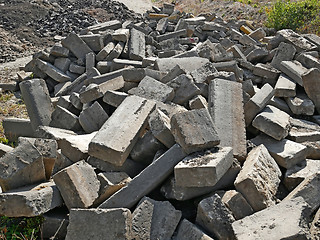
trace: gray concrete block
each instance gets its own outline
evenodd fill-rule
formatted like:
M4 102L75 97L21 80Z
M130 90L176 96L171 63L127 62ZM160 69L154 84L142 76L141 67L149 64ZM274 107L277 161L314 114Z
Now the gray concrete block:
M128 29L120 28L116 30L112 33L112 39L115 41L127 42L130 36L130 30Z
M227 239L229 240L236 239L231 225L235 220L231 212L224 204L221 199L219 195L215 194L214 195L204 199L198 204L197 212L196 223L206 230L210 235L211 237L219 239Z
M161 34L164 34L165 33L169 22L168 18L163 18L159 20L157 24L156 31L157 31Z
M256 64L253 70L253 74L261 77L268 80L274 86L281 72L275 68L273 66L261 63L257 63L259 64Z
M320 141L320 126L316 123L304 120L291 118L290 120L291 126L289 133L288 138L289 139L298 143L317 141Z
M304 51L308 51L317 50L317 46L303 37L297 33L290 29L284 29L279 31L278 30L277 35L281 37L280 38L281 40L294 45L298 53Z
M74 106L70 100L70 96L61 96L56 104L55 109L58 105L59 106L66 109L72 113L78 116L80 112L80 110L74 107Z
M84 84L87 85L92 84L90 83L100 84L105 82L116 78L121 76L125 69L122 69L118 70L103 74L91 77L84 80Z
M125 46L125 43L123 42L118 42L113 49L105 59L107 61L112 61L114 59L118 58L121 54Z
M290 115L292 115L293 114L286 102L281 98L276 97L272 97L270 101L269 100L268 104L273 106L285 112Z
M243 70L239 68L237 62L233 60L234 61L230 61L224 62L214 63L213 66L219 71L233 72L235 75L238 82L242 82L243 80Z
M9 118L4 118L2 122L2 125L4 129L4 133L6 137L9 141L13 142L17 141L18 137L22 136L29 137L34 137L35 135L33 128L32 128L30 119Z
M202 153L196 153L188 156L175 166L174 170L175 182L177 186L186 187L210 187L214 186L218 182L231 166L233 162L232 148L228 147L218 149L220 148L214 148L206 151Z
M252 63L256 63L261 61L266 58L269 54L269 51L263 48L257 47L246 55L246 59L250 62Z
M207 81L207 76L212 74L216 72L217 72L217 69L212 65L214 64L210 63L211 62L207 63L200 68L195 70L191 72L191 74L196 84L197 83L203 83Z
M236 238L240 240L269 239L309 239L309 232L307 224L310 213L310 208L306 202L301 198L298 198L290 201L283 201L279 204L265 209L243 219L237 221L232 224L232 227L235 233Z
M36 130L38 126L44 125L45 126L49 125L51 118L51 114L53 110L49 93L45 81L41 79L35 79L22 82L19 85L24 101L25 102L33 130Z
M132 217L129 209L118 208L116 209L72 209L70 212L68 229L66 237L66 240L74 240L72 239L85 240L89 239L96 240L104 239L131 240L131 221Z
M52 119L49 125L51 126L49 127L61 128L69 130L77 131L81 130L81 126L79 122L79 117L69 111L63 107L57 106L55 110L53 112L51 116Z
M175 114L171 119L171 131L175 138L176 142L180 144L185 151L189 154L193 152L200 151L205 149L214 147L220 143L220 140L216 131L209 113L206 109L200 109L198 110L192 110L187 112L179 113ZM190 128L191 125L194 128Z
M309 115L309 116L313 115L315 110L315 106L314 104L308 96L303 92L298 92L295 97L284 98L287 104L292 112L293 113L297 115Z
M268 105L267 105L261 113L256 116L252 123L252 126L260 130L261 131L277 140L281 140L287 136L289 132L290 124L290 115L282 111L275 107Z
M101 61L106 59L107 57L111 52L114 48L115 47L115 43L114 42L110 42L106 44L97 55L96 58L97 61Z
M108 115L97 101L95 103L88 108L82 111L79 116L79 122L83 129L86 133L91 133L95 131L98 131L105 122L109 117Z
M208 108L215 127L219 136L220 140L220 146L227 147L232 147L234 156L239 159L245 159L247 152L245 143L246 135L243 104L242 101L242 87L241 83L233 82L219 79L215 79L210 82L209 87L209 91Z
M144 33L133 28L130 31L129 50L129 58L133 60L142 60L144 57L145 59L145 45L146 47L145 39L145 35Z
M275 86L275 96L278 97L294 97L296 94L296 83L289 77L284 74L281 74L277 81L277 82Z
M161 42L169 39L182 37L186 37L187 35L187 30L185 29L180 29L182 30L173 31L175 32L166 33L162 35L157 36L156 39L159 42Z
M53 211L43 215L44 220L41 226L43 238L51 238L55 236L58 239L64 239L67 233L67 227L69 223L69 221L66 213L62 211Z
M52 173L53 174L54 174L63 169L73 164L75 162L73 162L61 153L61 149L60 148L57 152L57 156L58 155L56 160L55 161L54 167Z
M201 95L198 95L194 97L190 100L189 101L189 107L191 110L195 109L208 108L208 104L206 98Z
M72 208L87 208L91 206L98 196L100 184L94 171L93 167L87 163L83 160L76 163L60 171L53 176L53 179L58 188L65 203L69 210Z
M25 185L32 184L46 180L44 164L43 163L43 157L35 147L30 142L26 141L18 146L8 153L3 156L0 160L0 170L1 174L0 179L0 185L3 192L20 187Z
M137 88L134 88L128 91L129 94L131 94L148 99L153 100L164 102L170 101L174 99L175 93L174 89L169 86L154 79L148 76L145 76L140 82Z
M173 68L172 67L177 65L186 72L191 72L199 68L208 62L210 61L206 58L194 57L189 58L187 57L185 58L165 58L157 59L155 62L155 70L161 71L164 72L169 71ZM194 64L190 64L191 61Z
M52 182L42 183L38 185L34 185L20 188L13 190L8 191L0 194L0 213L2 216L13 217L32 217L41 215L55 208L63 205L63 201L58 189L55 184L51 181Z
M98 33L100 31L111 30L115 30L119 28L121 28L122 25L120 21L118 20L110 20L112 21L108 21L96 24L91 26L87 28L87 30L92 32L93 33Z
M265 36L266 38L266 32L262 29L264 28L257 28L257 29L253 31L248 35L251 37L257 41L258 41L264 38Z
M78 35L74 33L70 33L66 38L61 41L62 46L70 50L78 59L83 60L85 59L85 55L88 53L92 52L92 50Z
M130 152L137 141L139 135L144 128L147 118L155 106L154 102L135 96L128 96L121 104L101 128L89 145L89 155L93 156L114 164L120 166L124 163ZM115 138L107 138L111 134Z
M183 219L179 225L177 229L177 234L176 239L180 239L199 240L212 240L214 239L210 237L201 230L198 227L187 220L185 219Z
M302 79L304 88L306 93L310 99L311 99L315 106L318 112L320 112L320 98L318 92L320 85L320 80L319 82L320 76L320 70L317 68L313 68L311 69L302 75Z
M319 238L320 234L320 229L319 225L320 221L320 210L318 210L315 215L313 221L312 221L310 229L311 239L315 239Z
M172 206L170 202L166 201L156 201L148 197L144 197L139 204L132 214L132 237L136 239L156 239L163 240L171 238L180 220L182 214Z
M69 71L73 73L80 74L80 75L84 73L85 73L86 69L84 66L81 66L74 62L72 62L69 67Z
M87 53L86 56L85 60L86 70L87 74L90 70L90 69L94 68L96 64L95 65L96 60L96 56L95 53L91 52L92 53Z
M296 52L296 48L291 44L285 43L286 42L281 42L277 49L275 54L271 62L271 65L279 70L280 70L281 62L284 61L289 61L293 60L294 57Z
M244 106L245 122L246 126L249 126L252 121L258 113L264 109L273 96L274 94L274 90L269 84L265 84L246 104Z
M305 67L309 69L310 68L320 68L320 62L317 55L317 57L310 55L312 54L306 53L302 53L298 55L296 59L298 61ZM316 53L318 53L317 50Z
M96 66L97 70L102 74L104 74L110 72L112 68L113 62L111 61L101 61L97 63Z
M173 171L174 166L182 159L187 155L180 146L176 144L167 151L147 167L138 175L132 179L132 181L125 187L121 189L113 195L107 200L98 207L101 208L127 207L129 208L134 206L141 198L145 196L161 184Z
M83 105L80 100L79 93L75 92L72 92L70 95L69 99L71 103L76 109L81 110L83 106Z
M278 141L265 135L260 135L255 138L250 140L256 145L258 145L262 144L267 148L271 155L276 161L278 165L288 169L301 162L306 159L307 149L304 145L285 139Z
M282 61L280 65L280 70L285 74L288 76L298 84L302 86L303 86L302 74L303 75L309 70L303 66L302 65L301 63L295 60L292 61Z
M267 150L265 146L259 145L250 152L234 184L237 190L244 196L251 206L255 211L259 211L275 204L275 195L281 180L280 179L282 174L276 162L270 155Z
M56 58L54 62L54 66L60 70L65 73L69 68L71 63L71 60L68 58L64 58L60 57L62 58Z
M99 52L104 46L104 44L103 35L99 34L89 34L87 35L80 35L80 37L88 46L91 50L95 52Z
M113 106L114 107L118 107L124 100L128 95L129 94L117 91L108 91L104 94L103 98L103 101L109 105Z
M50 51L50 55L60 58L68 58L69 54L69 49L66 48L58 45L54 45L51 49Z

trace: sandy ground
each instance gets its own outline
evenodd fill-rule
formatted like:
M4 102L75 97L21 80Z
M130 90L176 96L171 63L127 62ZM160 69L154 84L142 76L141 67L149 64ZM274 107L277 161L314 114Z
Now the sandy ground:
M152 3L150 0L116 0L120 2L121 2L127 6L130 9L138 13L142 14L146 12L146 10L150 10L151 9L153 4Z

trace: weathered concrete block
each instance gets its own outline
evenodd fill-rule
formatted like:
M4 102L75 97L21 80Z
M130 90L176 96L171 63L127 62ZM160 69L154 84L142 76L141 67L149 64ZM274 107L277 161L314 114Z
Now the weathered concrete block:
M129 58L133 60L142 60L145 56L145 44L146 46L145 39L145 35L143 32L139 31L134 28L133 27L130 31L129 50Z
M174 89L175 95L172 101L173 102L181 105L185 103L189 100L196 95L200 94L200 89L194 84L193 80L190 76L183 74L174 79L167 83L167 85Z
M274 106L275 107L281 110L282 111L283 111L290 115L294 115L293 114L286 102L286 101L281 98L276 97L272 97L270 101L269 100L268 105Z
M230 190L226 192L221 196L222 200L222 201L231 211L236 220L238 220L250 215L254 213L253 209L252 208L244 197L241 193L234 190Z
M1 142L0 147L0 157L4 156L4 155L14 149L13 148L13 147L8 146L10 145L2 144Z
M269 84L265 84L246 104L244 106L245 122L246 126L249 126L252 121L258 113L264 109L274 94L274 90Z
M103 101L109 105L113 106L114 107L118 107L124 100L128 95L129 94L117 91L108 90L104 95L103 100Z
M302 75L302 79L304 88L309 98L311 99L315 106L318 112L320 112L320 98L318 92L318 91L320 88L320 80L319 82L320 76L320 70L317 68L313 68L311 69Z
M198 95L189 100L189 106L191 110L204 108L208 108L208 104L206 98L201 95Z
M53 174L54 174L63 169L73 164L75 162L73 162L61 153L61 149L60 148L57 152L57 156L58 155L56 160L55 161L54 167L52 173Z
M298 92L295 97L284 98L287 104L292 112L293 113L297 115L313 115L315 110L315 106L314 104L308 96L303 92Z
M296 52L296 48L291 44L285 43L286 42L281 42L277 49L275 54L271 62L271 65L279 70L280 70L281 62L284 61L289 61L293 60L294 57Z
M236 79L238 82L242 82L243 80L243 70L238 67L237 61L233 60L231 61L215 63L212 65L219 71L233 72L235 75Z
M81 126L79 122L79 117L69 111L63 107L57 106L55 110L53 112L51 116L52 120L51 119L50 126L52 127L61 128L70 130L77 131L81 130Z
M91 133L95 131L98 131L105 122L109 117L108 115L97 101L96 101L88 108L82 111L79 116L79 122L83 129L86 133Z
M84 240L90 239L95 240L106 239L110 240L114 239L121 240L131 240L131 222L132 218L130 210L122 208L118 208L116 209L72 209L70 212L68 229L66 237L66 240L71 240L75 239Z
M208 148L212 148L220 143L220 140L216 131L209 113L206 109L199 109L197 110L192 110L187 112L179 113L175 114L171 119L171 130L175 138L176 142L180 144L185 151L190 154L190 153L203 150ZM190 126L194 126L191 129Z
M270 155L267 150L265 146L261 145L252 150L249 154L234 184L235 184L236 190L240 192L246 199L255 211L259 211L275 204L274 197L277 191L280 182L281 172L276 162Z
M0 214L4 216L11 217L31 217L38 216L49 211L50 210L63 205L63 201L60 194L58 189L53 182L41 183L43 184L29 186L20 188L3 193L0 194Z
M315 141L313 142L315 142L320 140L320 127L318 124L304 120L291 118L290 120L291 126L291 130L290 128L288 139L292 140L298 143L309 142Z
M191 58L185 57L187 58L165 58L157 59L155 62L155 68L156 70L164 72L169 71L173 68L172 67L177 65L186 72L191 72L199 68L205 64L209 62L209 60L205 58L195 57L189 57ZM191 61L194 64L190 64Z
M320 62L317 55L317 57L316 57L312 55L307 52L308 53L302 53L298 55L296 59L305 67L309 69L312 68L320 68ZM318 56L318 52L316 50L316 52Z
M57 57L66 58L69 56L69 51L68 49L58 45L54 45L51 49L50 51L50 55Z
M281 41L284 41L288 43L293 44L296 49L298 53L304 51L310 51L318 49L316 48L318 47L311 42L297 33L290 29L284 29L277 32L277 36L280 36Z
M119 57L120 57L120 56L124 49L125 45L125 43L123 42L118 42L113 49L105 59L107 61L111 61Z
M278 141L265 135L260 135L255 138L250 140L256 145L258 145L263 144L268 150L272 156L276 161L279 165L287 169L292 167L293 166L306 159L307 149L304 145L285 139Z
M166 32L166 28L167 28L169 22L168 18L163 18L159 20L157 24L156 31L160 32L160 34L164 34Z
M132 207L144 196L145 196L162 183L172 172L175 165L187 155L179 145L176 144L167 151L147 167L138 175L131 180L129 184L125 187L121 189L99 206L99 208L128 207L128 208Z
M177 186L186 187L205 187L214 186L221 178L227 171L231 166L233 162L232 148L228 147L219 149L215 148L207 150L203 153L196 153L188 156L175 166L174 171L175 181Z
M196 83L202 83L207 81L207 76L217 72L217 70L210 61L209 63L207 63L200 68L195 70L191 72L191 74L193 78Z
M51 238L55 236L58 239L64 239L67 233L67 227L69 223L68 217L67 216L67 212L62 212L64 211L59 212L57 211L53 211L43 215L43 222L41 226L43 238Z
M54 62L54 66L60 70L65 73L69 69L71 62L72 61L68 58L56 58Z
M170 202L166 201L156 201L147 197L144 197L139 204L132 214L132 237L136 239L156 239L163 240L171 238L180 220L182 214L172 206Z
M245 124L244 117L244 112L242 100L242 87L241 83L233 82L219 79L215 79L210 82L209 87L209 98L208 100L209 104L208 108L215 127L217 131L218 135L220 139L220 146L227 147L232 147L234 156L240 159L245 159L247 154L245 142L246 136Z
M148 76L147 76L142 79L137 88L134 88L128 91L128 93L148 99L159 101L163 102L170 101L174 98L175 94L174 89L165 84L158 81Z
M34 79L32 80L24 81L19 84L20 89L25 103L27 108L28 114L31 121L32 130L36 130L38 126L45 125L43 126L48 126L51 120L51 114L53 110L48 90L45 81L41 79Z
M17 141L18 137L23 136L30 137L34 137L35 135L33 128L32 128L30 119L10 118L4 118L2 122L2 125L4 129L4 133L6 137L8 140L13 142Z
M237 221L232 224L233 230L237 239L241 240L256 239L309 239L309 230L307 224L310 213L310 208L306 202L301 198L299 198L289 201L283 201L279 204L265 209L243 219Z
M58 105L59 106L63 108L66 109L72 113L78 116L80 112L80 110L76 108L75 108L70 99L70 98L69 94L68 96L63 96L59 97L59 98L56 104L55 109Z
M183 219L179 225L177 230L177 234L176 239L180 239L199 240L212 240L214 239L210 237L201 230L198 227L187 220L185 219Z
M89 47L78 35L74 33L70 33L66 38L61 41L62 46L70 50L78 59L83 60L85 59L86 54L92 52L92 51Z
M88 45L90 49L95 52L99 52L104 46L104 39L103 35L99 34L89 34L87 35L80 35L80 38Z
M8 153L1 158L0 159L0 185L3 192L7 191L11 189L17 188L25 185L32 184L46 180L44 164L43 163L43 157L35 147L29 142L27 141L22 144L18 146Z
M37 59L36 62L37 67L42 71L52 78L53 79L58 82L66 82L71 80L71 78L62 71L51 64L46 62L39 59Z
M115 30L113 34L112 32L112 39L116 41L118 41L127 42L127 41L129 38L130 34L130 30L129 29L125 29L122 28Z
M253 73L254 75L259 76L270 81L271 85L274 86L281 72L277 69L270 65L261 63L259 63L254 66Z
M88 27L87 29L93 33L98 33L100 31L111 30L115 30L122 27L122 25L120 21L118 20L110 20L112 21L108 21L96 24Z
M83 160L76 163L62 170L54 175L53 179L57 186L65 203L69 210L72 208L86 208L90 207L97 198L99 190L100 184L94 171L93 167L87 163Z
M277 108L270 105L268 105L261 113L256 116L252 123L252 126L260 130L261 131L277 140L281 140L287 136L289 132L290 124L290 115L282 111Z
M296 84L294 81L284 74L281 74L277 81L277 82L275 86L275 96L278 97L294 97L296 94Z
M280 70L285 74L295 81L298 84L302 86L303 86L302 74L303 76L308 70L307 68L303 67L301 63L295 60L292 61L282 61L280 65Z
M89 145L89 155L96 157L116 165L121 166L125 161L137 140L140 133L144 128L148 116L154 108L155 103L137 96L128 96L121 104L101 128ZM114 138L109 138L105 136L114 136Z
M108 42L102 50L101 48L101 51L97 54L96 59L97 61L101 61L106 59L109 54L110 54L115 47L115 43L113 42L109 42L109 44Z
M213 196L203 199L199 204L197 210L196 224L200 225L203 228L211 235L209 236L219 239L229 239L227 240L236 239L231 225L235 220L231 212L224 204L221 199L219 195L215 194Z

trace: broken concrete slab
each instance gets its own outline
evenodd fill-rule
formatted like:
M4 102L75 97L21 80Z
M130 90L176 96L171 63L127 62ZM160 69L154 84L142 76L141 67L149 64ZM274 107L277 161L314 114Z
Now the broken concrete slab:
M204 108L208 108L208 104L206 98L201 95L198 95L189 100L189 106L191 110Z
M84 61L86 54L92 52L92 51L89 47L78 35L74 33L70 33L66 38L61 41L62 46L68 49L79 59Z
M145 59L145 44L146 46L145 39L145 35L143 32L139 31L134 28L133 27L130 31L129 50L129 58L133 60L142 60L144 57Z
M116 165L121 166L125 161L134 145L137 141L140 133L144 128L147 118L155 106L155 103L149 100L136 96L128 96L121 104L111 116L104 124L89 144L89 155L93 156ZM107 138L104 136L110 136L115 136L112 138Z
M308 70L307 68L303 67L301 63L295 60L292 61L282 61L280 65L280 70L285 74L288 76L298 84L301 86L303 86L302 74L303 76Z
M289 77L284 74L281 74L279 77L275 86L275 96L278 97L294 97L296 94L296 83Z
M162 183L172 172L175 165L179 162L187 155L179 145L176 144L167 151L147 167L138 175L131 180L129 184L125 187L121 189L99 206L99 208L132 207L144 196L145 196Z
M18 137L22 136L29 137L34 137L35 133L31 125L31 123L30 119L15 118L9 117L11 118L4 118L2 122L2 125L4 129L4 133L6 137L9 141L14 142L18 140Z
M219 136L220 140L220 146L227 147L232 147L234 156L240 159L244 160L247 154L245 142L246 136L245 124L244 117L244 112L242 100L242 87L241 83L233 82L219 79L215 79L210 82L209 87L209 91L208 108L215 127Z
M79 117L76 115L72 113L63 107L57 106L53 112L51 116L51 120L52 119L49 125L50 127L61 128L69 130L78 131L82 129L80 124L79 121Z
M175 114L171 119L171 131L175 138L176 142L180 144L185 151L189 154L193 152L200 151L205 149L214 147L220 143L220 140L216 131L209 113L206 109L199 109ZM191 125L194 128L190 128Z
M5 192L0 194L0 214L4 216L11 217L31 217L38 216L47 212L55 208L63 205L63 201L58 189L56 185L52 181L50 182L42 183L38 185L33 185L19 188Z
M40 126L45 125L43 126L48 126L51 120L51 114L53 110L50 97L47 86L45 81L41 79L31 79L33 80L22 81L19 85L22 95L27 108L28 114L31 121L31 125L34 131Z
M108 21L96 24L88 27L87 30L92 32L93 33L98 33L100 31L111 30L115 30L122 27L122 25L120 21L118 20L110 20L112 21Z
M205 64L209 62L209 60L205 58L195 57L192 57L188 58L161 58L156 60L155 63L155 70L157 70L163 72L167 72L171 70L173 66L177 65L181 68L186 72L191 72L201 67ZM191 61L194 64L190 64Z
M106 44L102 50L101 48L101 50L96 56L96 60L99 61L105 60L107 57L112 51L115 47L115 43L114 42L110 42Z
M297 33L290 29L284 29L277 32L277 36L280 36L281 41L284 41L288 43L293 44L296 49L298 53L304 51L310 51L317 50L317 46L303 37Z
M311 99L315 106L318 112L320 112L320 100L318 92L320 85L320 80L319 82L320 76L320 70L317 68L311 68L311 69L304 73L302 76L303 85L306 93L310 99Z
M291 44L285 43L286 42L281 42L277 49L275 54L271 62L271 65L279 70L280 70L281 62L284 61L289 61L293 60L294 57L296 52L296 48Z
M267 148L271 155L276 161L279 165L287 169L288 169L299 163L306 159L306 156L308 151L307 147L301 144L285 139L278 141L266 135L261 134L253 139L249 140L256 145L258 145L262 144Z
M60 171L53 176L53 179L58 188L65 203L69 210L72 208L87 208L91 206L97 198L100 186L100 184L94 171L94 168L83 160L82 160Z
M114 107L118 107L124 100L128 95L129 94L117 91L108 90L104 95L103 97L103 101L109 105Z
M131 240L131 225L132 217L131 213L129 209L119 208L115 209L72 209L70 212L68 229L66 237L66 240L71 240L75 239L84 240L91 239L93 240L106 239Z
M137 207L132 214L132 237L136 239L163 239L163 240L171 238L180 220L182 214L172 206L170 202L166 201L156 201L148 197L144 197L140 202Z
M177 186L184 187L209 187L215 186L217 182L218 182L231 166L233 162L232 148L228 147L220 148L214 148L210 150L206 150L205 152L192 154L185 158L179 163L175 166L174 170L175 182Z
M314 104L308 96L303 92L298 92L295 97L284 98L287 104L292 112L293 113L297 115L309 115L309 116L313 115L315 110L315 106Z
M309 239L309 230L307 224L310 213L310 208L306 202L301 197L288 201L283 201L279 204L265 209L243 219L236 221L232 225L236 238L240 240L257 239Z
M280 178L282 174L275 160L273 159L264 145L259 145L250 152L234 184L235 184L236 190L240 192L246 199L255 211L259 211L275 204L275 195L277 191L278 187L280 183Z
M71 78L62 71L61 70L57 68L53 65L47 62L43 61L39 59L37 59L36 62L37 67L42 71L52 78L53 79L58 82L66 82L71 80Z
M188 219L183 219L179 225L177 229L177 234L176 239L180 239L199 240L213 240L213 238L212 238L206 234L195 225L187 220Z
M318 124L308 121L300 119L291 118L290 120L291 126L291 130L290 128L288 139L292 140L298 143L309 142L315 142L320 140L320 127Z

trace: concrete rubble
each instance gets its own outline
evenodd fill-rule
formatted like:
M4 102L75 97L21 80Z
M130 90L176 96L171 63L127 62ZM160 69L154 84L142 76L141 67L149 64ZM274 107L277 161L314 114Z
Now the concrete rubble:
M273 37L266 29L256 28L246 20L225 21L211 13L196 16L175 10L173 4L164 4L162 8L154 8L143 15L139 22L113 20L88 27L79 34L72 32L49 50L35 55L24 70L33 72L33 79L20 79L19 87L27 108L29 119L4 119L3 125L6 136L10 141L17 141L17 147L0 146L0 215L11 217L44 215L43 235L49 238L56 236L67 239L155 239L171 240L240 239L312 239L319 239L320 173L320 74L319 45L314 44L314 35L300 35L290 30L280 30Z

